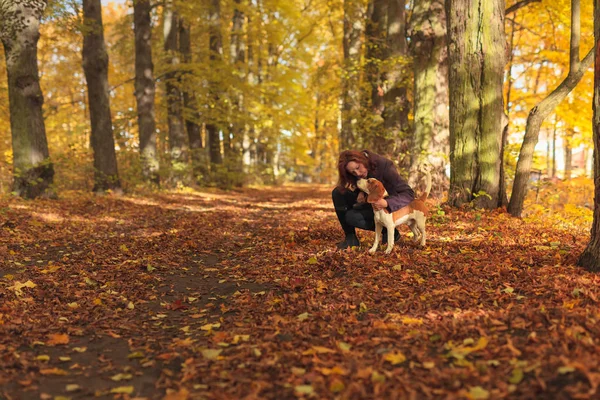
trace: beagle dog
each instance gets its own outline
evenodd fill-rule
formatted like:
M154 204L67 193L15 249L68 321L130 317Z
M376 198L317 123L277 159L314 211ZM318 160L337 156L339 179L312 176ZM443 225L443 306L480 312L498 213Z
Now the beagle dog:
M372 254L377 250L381 237L382 230L384 226L387 228L387 246L385 254L390 254L394 246L394 227L404 224L408 225L414 235L414 241L420 240L420 245L424 246L426 242L426 237L425 224L428 211L425 201L430 193L432 180L429 172L426 172L427 176L427 187L424 193L404 207L391 213L385 209L374 211L375 227L375 241L369 252ZM360 179L357 183L358 188L367 194L367 203L374 203L383 198L389 195L380 181L374 178L368 179Z

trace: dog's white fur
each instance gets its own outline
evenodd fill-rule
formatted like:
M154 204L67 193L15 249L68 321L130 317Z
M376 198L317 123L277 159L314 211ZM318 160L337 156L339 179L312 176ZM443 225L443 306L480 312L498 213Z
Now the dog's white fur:
M381 240L382 232L384 225L387 229L387 246L385 254L389 254L393 250L394 244L394 233L395 227L404 224L408 225L414 235L414 241L420 240L420 245L425 247L426 239L426 233L425 226L427 210L425 203L431 189L431 175L427 171L427 187L425 192L418 198L414 200L406 206L390 214L386 209L378 210L374 210L375 228L375 240L373 245L369 251L372 254L376 251ZM357 183L358 188L368 195L367 201L372 204L389 195L381 182L374 178L368 179L360 179Z

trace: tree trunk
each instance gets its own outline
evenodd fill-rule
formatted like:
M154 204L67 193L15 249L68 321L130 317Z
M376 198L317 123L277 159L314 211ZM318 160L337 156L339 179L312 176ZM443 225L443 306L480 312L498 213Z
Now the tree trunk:
M405 63L408 56L408 47L406 39L406 23L405 0L389 0L386 33L386 57L389 63L386 73L383 78L384 84L384 103L385 107L382 115L387 136L390 137L388 152L401 155L401 167L407 172L410 166L410 144L411 140L410 133L411 128L409 122L410 104L407 93L407 70Z
M572 157L573 153L571 145L568 139L566 137L564 141L565 143L564 149L565 155L564 179L566 180L570 180L572 176Z
M502 79L505 65L504 0L446 0L446 8L449 41L448 46L449 57L450 111L450 142L451 178L449 194L449 203L455 207L473 201L475 206L490 209L498 207L500 186L500 151L501 147L503 110Z
M508 209L509 213L514 216L520 217L522 212L533 158L534 149L538 141L540 128L545 119L575 87L581 79L584 73L592 63L594 55L592 48L583 60L579 62L579 34L580 26L579 22L580 6L579 0L571 0L571 44L569 73L556 89L531 110L527 119L525 135L518 159L512 193Z
M188 87L193 87L191 82L187 81L193 79L193 75L187 72L181 75L181 79L184 88L183 93L183 100L184 108L183 112L191 156L192 172L195 181L201 180L208 173L203 157L204 150L202 141L200 120L201 118L198 108L194 92ZM179 23L179 40L180 52L186 67L184 70L188 70L192 62L191 45L191 36L190 25L182 18Z
M8 79L8 89L13 158L13 190L17 195L25 198L54 197L53 181L54 171L49 155L42 109L44 99L39 83L39 75L37 61L37 44L39 37L39 26L41 17L46 6L46 1L26 1L0 2L0 35L4 48Z
M414 7L410 24L411 50L413 60L414 82L414 129L411 152L409 182L413 187L417 185L425 164L430 164L435 168L432 172L432 178L435 183L434 188L444 185L445 177L445 157L448 151L448 141L447 136L436 140L436 136L442 132L436 126L436 120L443 114L447 115L447 77L444 81L444 85L440 89L440 69L447 64L447 52L443 51L445 46L446 30L443 0L422 0L414 3ZM446 100L443 104L439 105L441 98Z
M578 260L578 265L592 272L600 272L600 5L596 0L594 3L594 26L595 60L594 85L593 108L593 118L592 122L594 149L593 163L595 188L594 193L594 210L590 241Z
M232 163L235 167L236 172L244 172L243 156L245 140L247 134L245 131L245 122L246 118L245 114L244 93L241 88L243 87L245 58L244 23L245 18L244 14L240 9L241 0L235 0L234 14L232 18L230 46L230 60L239 78L236 82L236 88L233 89L231 95L233 97L232 106L232 114L230 122L233 139Z
M93 191L100 193L109 190L120 193L121 187L118 173L112 124L108 78L108 55L106 50L103 31L101 0L83 0L83 14L84 28L82 53L83 57L83 67L88 89L88 97L91 125L91 144L94 154L95 183Z
M342 124L340 142L340 150L351 149L357 145L357 126L360 115L360 89L359 85L360 77L360 68L361 50L362 42L361 37L364 30L364 18L365 10L361 0L344 0L343 48L344 54L344 76L342 84Z
M211 7L209 25L209 45L210 59L213 69L217 68L222 59L222 45L220 15L220 0L211 0ZM206 126L208 141L210 161L212 165L221 164L222 162L220 132L216 119L217 117L214 112ZM215 104L219 102L218 87L218 83L213 80L209 83L212 100Z
M173 4L168 1L164 14L164 49L167 55L167 61L169 65L169 70L165 75L167 102L168 124L168 135L170 155L171 156L172 178L176 181L180 181L182 177L181 173L187 164L187 152L184 127L183 121L182 98L180 87L180 61L179 48L179 15L173 8Z
M151 21L151 6L149 0L135 0L134 5L135 55L135 93L137 106L141 162L142 166L142 175L144 180L159 185L160 181L159 170L159 162L156 143L157 139L155 120L155 92L154 69L152 58Z

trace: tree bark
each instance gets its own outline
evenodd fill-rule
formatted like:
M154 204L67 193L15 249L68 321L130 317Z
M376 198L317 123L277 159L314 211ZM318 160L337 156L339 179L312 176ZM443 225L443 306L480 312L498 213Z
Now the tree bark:
M505 65L504 0L446 0L446 12L448 24L449 81L450 101L450 149L451 173L449 195L449 204L457 207L472 201L475 206L490 209L498 207L500 186L500 153L502 132L503 108L502 79Z
M218 68L218 64L222 61L222 42L220 16L220 0L211 0L211 6L209 24L209 56L213 69ZM216 116L214 112L206 126L208 141L210 161L212 166L222 163L220 132L216 119ZM219 102L218 87L217 82L213 79L209 84L210 86L211 100L215 105Z
M401 165L406 172L410 166L410 157L408 156L411 139L410 134L411 128L409 122L410 104L407 93L407 69L405 65L408 54L406 19L406 0L389 0L386 33L386 57L390 64L383 78L384 83L384 103L385 107L382 115L384 119L384 125L387 135L391 139L389 143L390 151L399 154L407 154L402 159Z
M443 0L423 0L415 2L410 24L411 52L413 59L414 83L414 122L410 164L409 182L413 187L417 185L425 164L433 165L432 179L435 183L434 188L446 186L445 170L448 147L448 139L446 135L438 138L442 131L447 132L447 128L440 130L436 125L436 120L443 115L447 121L448 79L440 80L440 70L447 65L447 53L444 49L446 42L446 27ZM439 105L441 99L445 100Z
M592 272L600 272L600 4L596 0L594 3L594 37L595 59L593 109L593 118L592 122L594 149L593 163L595 188L594 193L594 205L593 220L590 240L586 248L578 259L578 265Z
M40 20L47 3L46 1L0 1L0 35L4 48L8 79L8 89L13 158L13 192L24 198L55 197L53 182L54 171L52 162L50 161L42 108L44 98L40 87L37 60L37 46Z
M168 124L168 135L172 172L172 179L179 182L182 178L181 173L187 164L187 150L183 119L182 98L182 94L180 88L180 72L179 70L181 61L179 51L179 16L170 0L166 5L164 13L164 49L166 53L169 66L169 70L165 75L167 102Z
M340 150L351 149L358 145L357 140L357 127L360 116L360 90L359 83L360 79L362 35L364 30L364 25L365 11L364 6L360 0L344 0L343 46L344 56L344 75L342 83L342 117L341 115L342 124L340 140Z
M508 208L509 213L516 217L520 217L522 212L533 158L534 149L538 141L540 128L545 119L564 99L577 85L585 72L589 67L594 59L594 50L590 50L583 60L579 62L579 0L571 0L572 7L571 16L572 23L570 61L569 73L556 89L545 98L537 105L531 109L527 119L525 136L519 153L512 193Z
M183 72L181 78L183 85L183 106L184 104L183 116L185 123L191 156L192 172L195 181L203 179L208 171L208 169L203 156L204 150L201 133L201 126L199 122L201 118L193 89L191 80L194 78L190 72ZM179 24L179 43L181 55L186 66L184 70L188 71L192 62L191 41L191 30L190 25L182 17Z
M121 187L118 172L112 124L108 78L108 56L104 40L101 4L100 0L83 0L83 15L84 27L82 55L83 59L83 67L88 89L88 97L91 127L91 144L94 154L94 192L101 193L109 190L120 193Z
M144 180L158 185L160 184L159 167L159 162L156 143L157 139L155 120L155 92L154 67L152 58L151 17L151 7L150 0L136 0L133 5L134 11L135 53L135 94L137 106L141 162L142 166L142 175Z

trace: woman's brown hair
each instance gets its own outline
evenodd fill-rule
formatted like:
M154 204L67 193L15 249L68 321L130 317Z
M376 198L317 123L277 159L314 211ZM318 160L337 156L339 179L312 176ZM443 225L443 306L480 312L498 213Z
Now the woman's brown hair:
M349 185L356 185L357 179L356 177L349 173L346 169L347 164L352 161L364 165L368 171L373 171L373 165L370 159L366 156L364 152L353 150L347 150L340 153L338 164L338 176L339 174L338 186L342 192L346 190Z

